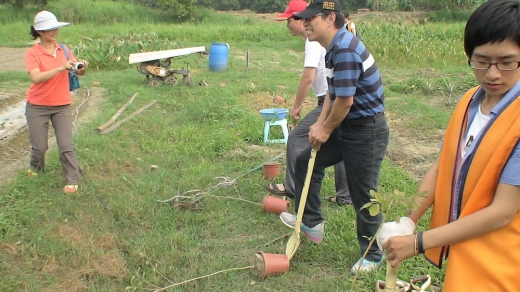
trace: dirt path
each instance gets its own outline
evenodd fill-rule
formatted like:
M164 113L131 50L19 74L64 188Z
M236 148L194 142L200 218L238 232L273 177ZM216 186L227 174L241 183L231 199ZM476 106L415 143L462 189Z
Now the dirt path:
M0 130L3 134L0 143L0 189L7 180L14 177L15 171L23 166L27 162L26 158L29 152L27 131L22 127L17 127L17 135L12 135L14 121L15 122L21 118L15 112L20 110L13 110L18 104L24 100L26 89L10 90L0 89L0 105L2 118L0 121ZM24 56L27 48L10 48L0 47L0 72L11 71L21 71L25 70Z
M10 71L11 70L16 71L25 70L25 64L24 59L27 48L10 48L0 47L0 72Z

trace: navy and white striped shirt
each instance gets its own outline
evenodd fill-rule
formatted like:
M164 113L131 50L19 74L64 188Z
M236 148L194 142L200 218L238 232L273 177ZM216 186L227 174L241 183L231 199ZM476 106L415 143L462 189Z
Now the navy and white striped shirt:
M337 33L327 51L326 58L326 70L329 94L332 102L337 98L354 96L353 105L345 119L354 119L371 116L384 111L384 95L382 82L380 73L373 57L360 40L356 38L343 27Z

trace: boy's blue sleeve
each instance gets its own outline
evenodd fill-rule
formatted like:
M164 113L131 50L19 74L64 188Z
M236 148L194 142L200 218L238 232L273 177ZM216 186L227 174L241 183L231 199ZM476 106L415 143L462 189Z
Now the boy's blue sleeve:
M519 173L520 169L520 142L517 142L517 144L504 168L499 181L502 183L511 185L520 186L520 177Z

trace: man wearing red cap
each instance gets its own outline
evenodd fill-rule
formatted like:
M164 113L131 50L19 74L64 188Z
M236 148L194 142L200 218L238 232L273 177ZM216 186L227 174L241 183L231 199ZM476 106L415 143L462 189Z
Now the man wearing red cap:
M325 97L327 90L327 83L325 73L325 49L317 42L312 42L307 39L307 34L303 25L303 20L295 20L292 16L306 9L308 2L301 0L293 0L288 3L287 8L284 13L277 16L275 20L282 21L286 19L288 28L293 36L302 36L305 40L305 51L304 70L298 86L298 89L294 103L290 110L290 114L295 121L301 118L302 103L312 86L312 88L318 100L316 108L309 112L290 133L287 144L286 157L286 171L285 182L281 184L270 183L266 185L267 190L276 195L284 195L290 197L294 197L294 189L295 163L297 155L302 151L309 146L309 127L316 122L322 110ZM336 196L327 198L341 205L351 204L350 195L348 189L344 165L340 163L334 166L335 170Z

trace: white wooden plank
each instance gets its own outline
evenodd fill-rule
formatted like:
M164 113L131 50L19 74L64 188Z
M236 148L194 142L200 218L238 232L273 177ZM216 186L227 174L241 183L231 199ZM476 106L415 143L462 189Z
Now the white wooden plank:
M139 63L149 61L162 59L179 56L186 55L199 52L203 52L206 50L204 46L197 47L178 49L169 50L150 52L139 53L129 54L129 64Z

